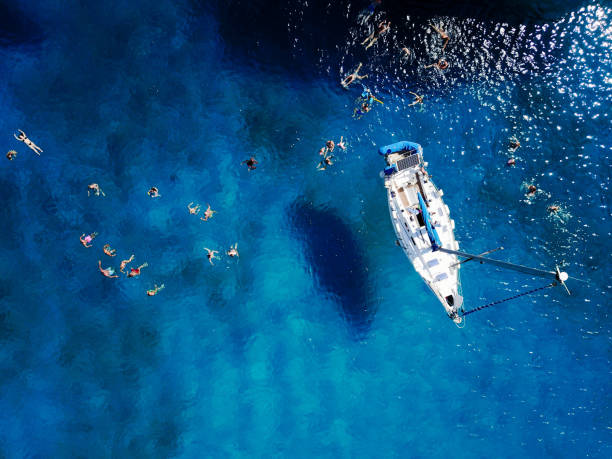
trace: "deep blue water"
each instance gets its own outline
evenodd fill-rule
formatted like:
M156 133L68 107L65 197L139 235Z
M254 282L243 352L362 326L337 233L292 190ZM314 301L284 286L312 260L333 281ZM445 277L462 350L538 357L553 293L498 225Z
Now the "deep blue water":
M394 10L393 31L366 53L359 44L369 31L356 20L363 3L189 2L2 2L0 27L0 128L4 150L17 149L17 159L3 162L0 174L2 237L0 241L0 454L5 457L235 457L239 456L410 457L610 457L612 434L610 343L612 215L609 190L611 178L612 8L596 2L560 7L539 18L507 18L468 9L442 17ZM504 245L500 258L545 269L565 262L572 297L555 288L470 315L465 329L456 329L395 244L375 146L402 139L421 142L435 183L444 189L462 250L478 252ZM468 263L461 272L467 309L542 285L545 281ZM359 89L342 90L337 81L362 61L366 82L383 102L359 121L350 117ZM114 267L133 252L136 263L149 262L139 278L106 279L98 273L97 260ZM425 28L428 21L442 22L452 37L445 54L451 65L445 73L423 67L441 56L440 39ZM315 170L325 140L343 135L349 147L326 172ZM223 251L237 241L240 258L207 263L203 246ZM219 211L208 223L187 213L187 204L194 201ZM45 151L39 158L11 136L20 127ZM516 167L507 168L509 137L520 139ZM97 181L107 196L88 198L86 186ZM80 246L80 234L99 232L90 250ZM423 108L410 107L410 90L425 95ZM260 163L251 173L239 163L253 154ZM400 61L400 46L413 50L413 62ZM106 242L119 251L115 260L101 253ZM166 287L156 297L147 297L146 290L163 282ZM541 191L526 199L525 185L535 183ZM145 192L155 184L163 197L151 200ZM545 210L554 203L562 208L555 216Z

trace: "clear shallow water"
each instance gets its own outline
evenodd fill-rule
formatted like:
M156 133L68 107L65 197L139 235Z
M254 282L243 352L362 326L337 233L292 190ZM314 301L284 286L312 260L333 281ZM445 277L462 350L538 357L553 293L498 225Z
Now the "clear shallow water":
M26 2L18 8L32 22L0 47L0 131L5 133L5 150L17 149L20 156L2 166L0 189L9 198L1 209L3 227L0 292L2 352L0 363L0 448L5 456L168 456L235 455L414 456L610 456L610 447L610 220L610 8L596 5L564 14L557 22L520 26L488 20L441 18L453 38L446 52L453 65L445 75L419 69L439 54L439 42L421 26L428 18L410 19L366 54L356 45L367 32L355 22L357 6L347 7L345 21L302 4L273 13L289 22L236 29L235 17L250 13L243 3L222 7L180 2L145 5L121 3L103 7ZM394 243L375 146L402 138L418 141L457 224L456 235L465 251L483 251L503 244L505 259L547 268L564 260L571 275L589 283L570 281L571 298L556 289L469 316L466 329L456 330ZM468 264L462 272L466 307L473 307L543 284L538 280ZM384 104L359 121L350 117L358 90L344 91L336 84L344 72L360 62ZM107 241L124 257L150 263L139 279L106 280L97 272L97 260L117 265L100 251ZM327 172L315 171L323 141L344 135L350 147ZM207 264L203 246L224 250L238 240L241 260ZM38 159L10 137L19 126L46 151ZM210 203L219 212L206 224L186 212L188 202ZM516 168L506 169L507 141L514 134L521 140ZM399 63L396 45L410 46L418 57L412 65ZM92 250L79 245L80 233L99 231ZM409 108L411 89L426 95L423 109ZM86 184L97 181L108 196L87 198ZM253 153L261 163L251 174L238 164ZM542 191L527 201L522 186L534 182ZM144 290L163 282L167 288L151 299ZM159 186L162 198L153 201L145 195L151 185ZM547 205L561 204L561 218L547 215ZM341 24L325 33L319 24ZM327 47L311 47L320 39Z

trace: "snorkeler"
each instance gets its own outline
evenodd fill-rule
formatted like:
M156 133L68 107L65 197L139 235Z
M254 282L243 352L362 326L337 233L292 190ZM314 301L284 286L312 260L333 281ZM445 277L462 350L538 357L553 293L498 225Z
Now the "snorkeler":
M105 194L97 183L93 183L88 185L88 196L90 196L90 192L92 192L97 196L99 196L101 193L104 197L105 195Z
M317 170L326 170L327 167L333 165L332 161L330 160L335 157L332 155L328 155L326 154L323 159L317 166Z
M17 152L14 150L9 150L6 155L7 159L11 161L17 156Z
M512 137L509 141L509 149L510 147L511 151L515 151L517 149L521 146L520 142L515 138L517 137Z
M80 237L80 241L84 247L88 248L92 246L91 243L98 233L94 232L86 236L84 232Z
M161 195L160 195L157 187L151 187L149 191L147 193L150 197L154 198L161 197Z
M202 207L198 204L197 203L194 207L193 204L195 203L191 202L188 206L189 212L191 215L195 215L198 214L201 208Z
M345 77L340 83L341 84L343 88L348 89L349 85L358 79L361 80L368 77L368 75L362 75L364 76L359 75L359 71L362 67L362 63L359 63L359 64L356 70L352 73Z
M444 51L450 39L447 33L442 29L437 27L430 23L429 22L429 26L435 30L440 36L444 41L444 44L442 48L442 51Z
M101 266L101 260L99 260L99 269L100 271L105 277L110 278L118 278L119 276L115 274L114 268L110 267L103 269Z
M366 50L375 44L380 37L382 35L387 32L390 28L391 22L389 21L381 21L376 28L361 44L364 45Z
M547 211L551 213L555 213L559 211L560 210L560 206L556 205L550 205L552 206L548 206Z
M228 256L233 257L238 257L239 255L239 254L237 250L237 242L232 246L230 246L229 250L226 252Z
M515 158L512 157L508 159L506 165L509 166L514 166L516 162Z
M257 169L256 168L256 164L258 164L258 162L254 157L250 157L250 158L241 162L241 164L246 164L249 170L249 171Z
M117 256L116 255L116 250L111 248L110 244L106 244L103 246L103 250L105 254L111 257Z
M212 210L209 204L207 204L207 208L204 213L204 217L199 217L202 219L200 220L206 221L212 218L213 214L217 212L217 211Z
M440 70L445 70L449 65L447 61L443 59L439 59L436 63L431 64L424 67L426 69L432 67L434 67Z
M528 186L528 191L527 195L529 196L533 196L537 191L537 187L533 184Z
M213 263L213 259L219 259L220 261L220 258L215 255L219 252L215 250L211 250L207 248L203 248L207 251L207 258L211 265L215 265Z
M326 143L326 147L329 152L333 152L334 148L335 148L335 144L333 140L328 140Z
M155 283L154 289L150 289L146 292L148 296L155 296L160 290L164 289L165 285L163 284L162 284L159 286L158 287Z
M419 104L423 104L423 97L425 96L420 96L416 93L410 91L408 92L414 96L414 101L410 104L407 106L413 106Z
M130 268L130 270L128 274L127 272L127 277L136 277L140 275L141 273L141 269L148 266L148 263L144 262L146 263L144 263L136 268Z
M132 262L134 258L134 254L132 254L129 259L123 260L120 264L120 272L122 272L123 273L126 266L128 264Z
M343 140L343 136L341 136L341 138L339 142L337 144L338 148L342 149L343 151L346 150L346 146L344 141Z
M17 135L14 132L14 137L18 140L24 142L24 144L34 151L37 155L41 155L40 154L43 150L31 141L27 136L21 129L17 131L21 134Z
M367 101L362 103L360 107L356 107L354 110L353 115L354 118L359 119L365 114L369 112L371 108Z

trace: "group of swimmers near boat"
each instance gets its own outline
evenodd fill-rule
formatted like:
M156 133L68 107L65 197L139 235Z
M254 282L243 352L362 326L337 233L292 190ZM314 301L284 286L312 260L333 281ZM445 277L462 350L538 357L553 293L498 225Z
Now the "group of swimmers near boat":
M325 146L319 150L319 155L323 157L317 166L318 170L322 171L333 165L334 151L336 147L342 150L346 150L346 144L342 136L336 144L333 140L326 141ZM359 105L354 109L353 116L359 118L370 111L374 102L384 103L374 97L370 90L364 87L359 99ZM390 30L391 22L384 20L377 24L373 32L368 35L361 43L367 50L375 44L379 38ZM129 278L139 277L142 269L149 266L147 261L126 271L126 267L134 260L134 253L129 258L121 261L119 271ZM339 82L343 88L348 89L352 83L368 78L368 75L359 75L363 63L359 63L356 69ZM14 135L15 139L22 142L39 156L44 151L30 140L24 131L18 130ZM381 0L373 0L368 8L362 11L359 16L360 22L364 24L374 13L377 6L381 4ZM443 39L442 52L443 54L450 40L449 34L440 27L430 23L429 26ZM113 267L102 268L102 261L98 259L98 268L102 275L108 278L120 278ZM97 237L98 232L87 234L83 233L79 238L82 245L87 248L91 248L93 240ZM97 183L92 183L87 186L88 196L107 196ZM204 247L209 264L214 265L213 260L220 260L219 251ZM437 62L423 67L444 70L448 68L449 64L444 58L440 58ZM200 219L205 222L209 221L216 212L208 203ZM202 209L200 204L192 202L187 205L189 215L198 215ZM258 162L253 156L240 163L247 166L249 171L255 170ZM230 246L226 253L231 258L239 257L238 246L237 242ZM422 105L424 96L411 91L408 92L415 98L409 106ZM521 146L518 138L514 137L509 140L509 151L513 153ZM112 258L118 254L108 243L103 246L103 253ZM166 286L155 284L154 288L146 291L147 296L154 296ZM158 198L162 196L157 187L153 186L146 193L152 198ZM528 184L526 197L530 197L535 195L539 190L534 184ZM412 58L412 53L407 47L401 47L401 54L402 60ZM11 161L17 156L17 151L11 149L6 155L7 159ZM560 205L551 205L546 209L551 213L557 213L560 209ZM517 162L513 156L507 160L507 166L514 166Z
M119 272L126 275L129 279L140 276L141 270L149 266L147 262L145 262L136 267L132 267L126 271L127 265L133 262L135 255L132 253L130 257L120 262ZM43 150L27 137L24 131L19 130L14 134L14 138L22 142L39 156ZM98 260L98 268L101 274L107 278L120 278L113 266L102 268L102 260ZM96 231L89 234L83 233L79 239L82 245L86 248L92 248L94 239L99 235ZM92 183L87 186L87 192L88 196L107 196L98 183ZM204 248L208 260L212 266L214 260L220 260L219 251ZM203 211L203 215L200 219L205 222L211 219L217 211L213 210L208 203L207 208ZM192 202L187 205L189 215L198 215L201 210L201 205ZM240 164L246 165L249 171L255 170L258 163L254 156L247 159ZM114 259L118 252L107 243L102 248L104 254ZM226 253L231 258L235 258L239 257L238 246L237 242L230 246ZM145 291L148 296L154 296L166 286L163 283L160 285L155 284L153 288ZM157 187L153 186L147 192L148 196L154 199L162 196ZM18 154L16 150L10 150L6 156L8 160L12 161ZM331 152L334 147L333 141L329 141L326 148ZM337 145L344 149L344 144L341 139Z

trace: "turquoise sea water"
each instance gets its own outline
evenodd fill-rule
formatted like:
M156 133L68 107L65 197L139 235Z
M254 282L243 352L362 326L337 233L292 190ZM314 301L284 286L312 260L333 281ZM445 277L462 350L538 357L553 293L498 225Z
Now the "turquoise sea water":
M0 452L7 457L235 457L239 456L410 457L610 457L612 429L610 367L611 219L610 197L611 7L595 3L561 12L555 21L520 23L473 17L394 17L394 30L366 53L359 44L369 29L356 20L361 3L269 5L265 2L113 2L101 4L28 1L6 7L0 51L0 131L4 150L17 149L17 159L3 162L0 174L2 236L0 266ZM572 297L555 288L471 315L464 329L456 329L398 247L390 224L377 146L405 139L422 143L434 182L444 190L462 250L479 252L503 245L499 258L546 269L565 262ZM469 263L461 271L467 309L543 285L546 281ZM359 121L350 117L360 88L344 91L337 82L361 61L367 84L383 102ZM429 20L443 23L452 37L445 54L452 66L445 73L422 67L441 56L440 40L425 29ZM133 252L136 263L149 262L139 278L105 279L96 264L115 267ZM327 171L317 171L318 151L328 139L342 136L349 144ZM236 241L241 257L208 264L203 247L224 251ZM207 223L187 212L189 202L208 203L219 212ZM45 151L39 158L11 137L19 127ZM107 196L88 198L86 186L97 181ZM91 249L80 246L80 234L98 231ZM426 95L423 107L410 107L410 90ZM260 163L251 173L239 163L253 154ZM400 61L400 46L412 49L413 61ZM115 260L101 253L106 242L119 252ZM513 155L506 146L513 135L522 142ZM155 184L163 197L151 200L145 192ZM146 290L164 282L165 290L149 298ZM534 198L525 198L527 183L540 188ZM545 210L554 203L562 208L555 216ZM511 155L518 159L513 169L504 165Z

